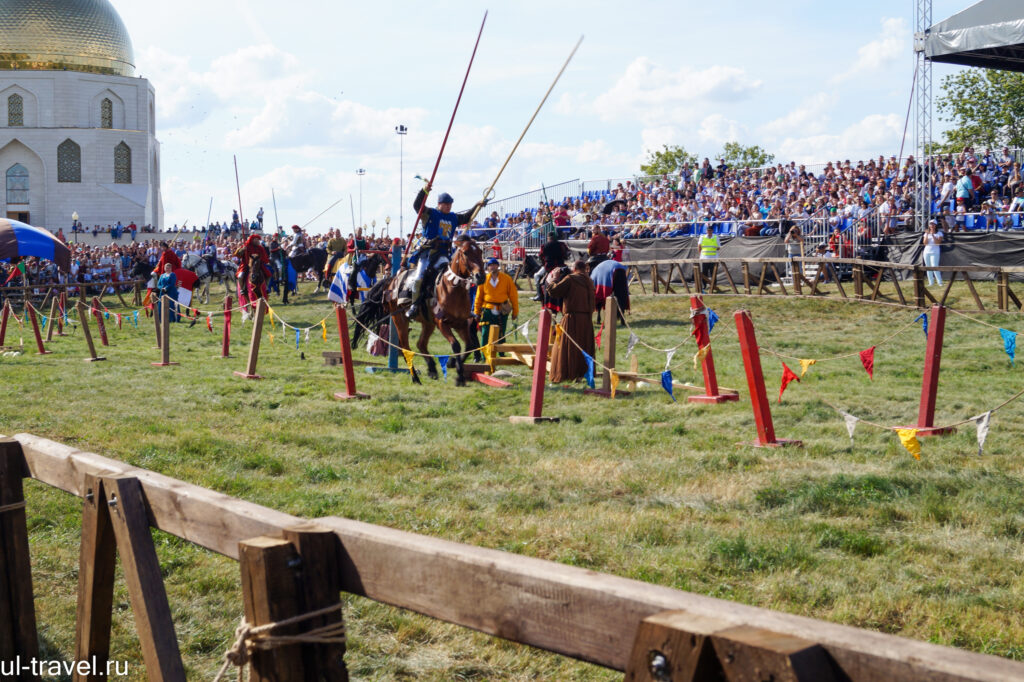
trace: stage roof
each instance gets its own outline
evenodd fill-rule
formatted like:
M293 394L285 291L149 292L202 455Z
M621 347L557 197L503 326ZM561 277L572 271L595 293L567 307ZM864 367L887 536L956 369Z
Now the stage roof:
M931 27L927 36L924 47L926 56L931 61L987 68L1024 72L1024 4L1019 0L983 0Z

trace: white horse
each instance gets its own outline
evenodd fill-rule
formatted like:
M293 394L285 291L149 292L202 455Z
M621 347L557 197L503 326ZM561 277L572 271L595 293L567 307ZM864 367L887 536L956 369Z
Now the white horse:
M204 305L209 303L210 283L214 281L220 281L225 287L226 294L232 294L235 282L234 269L230 263L221 263L222 270L218 272L212 272L206 259L187 252L182 259L182 266L196 273L198 280L196 290L201 288Z

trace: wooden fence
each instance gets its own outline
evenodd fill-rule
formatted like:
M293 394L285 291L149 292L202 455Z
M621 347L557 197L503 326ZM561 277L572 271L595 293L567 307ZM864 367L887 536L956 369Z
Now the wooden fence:
M75 289L81 301L87 300L87 289L98 289L97 296L102 301L103 297L107 295L107 289L113 287L115 294L124 307L138 307L142 305L142 289L147 284L147 280L122 280L120 281L109 281L61 283L53 283L12 287L0 287L0 305L4 299L14 302L20 301L22 306L26 300L40 301L34 304L37 308L42 309L50 298L70 289ZM121 289L131 286L132 296L132 304L127 303Z
M624 672L627 681L756 680L991 682L1024 679L1022 663L734 603L528 557L466 545L336 517L309 521L24 433L0 440L0 659L38 655L22 479L28 476L84 499L75 660L106 660L109 646L115 554L120 554L149 680L181 681L184 673L150 530L151 526L241 562L242 607L249 624L285 623L275 634L309 638L311 628L321 633L302 645L289 638L275 642L270 650L255 649L249 662L253 681L346 680L343 640L339 640L341 590L462 626Z

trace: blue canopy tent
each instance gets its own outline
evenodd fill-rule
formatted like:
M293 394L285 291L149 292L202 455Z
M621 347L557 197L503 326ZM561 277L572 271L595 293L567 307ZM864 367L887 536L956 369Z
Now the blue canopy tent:
M10 260L14 258L36 257L53 261L62 273L69 273L71 264L71 253L69 248L46 230L9 219L0 219L0 260Z

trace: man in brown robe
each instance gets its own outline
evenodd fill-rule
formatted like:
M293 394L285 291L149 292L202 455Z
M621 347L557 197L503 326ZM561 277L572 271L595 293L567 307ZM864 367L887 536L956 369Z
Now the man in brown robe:
M575 261L573 272L566 274L548 290L551 295L562 299L563 316L561 324L564 331L556 336L550 371L550 382L559 383L583 378L587 371L587 364L580 350L581 348L593 358L595 350L594 331L592 317L595 307L595 287L587 272L587 265L583 260Z

